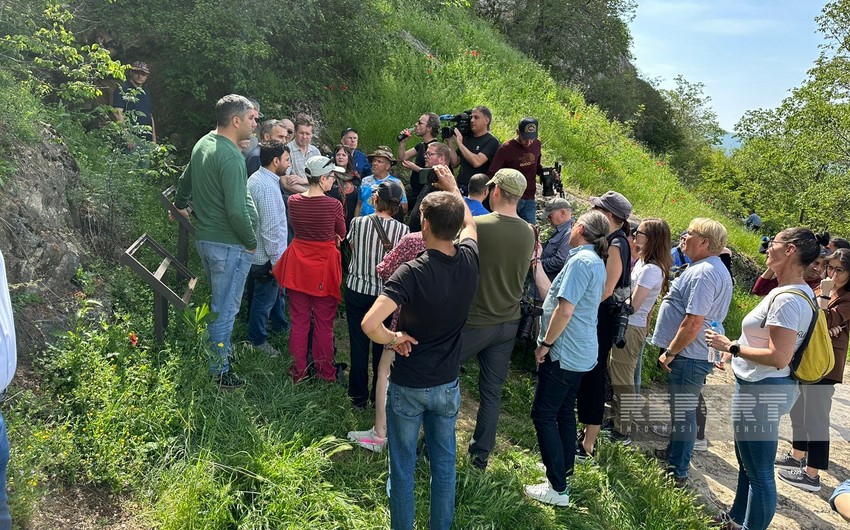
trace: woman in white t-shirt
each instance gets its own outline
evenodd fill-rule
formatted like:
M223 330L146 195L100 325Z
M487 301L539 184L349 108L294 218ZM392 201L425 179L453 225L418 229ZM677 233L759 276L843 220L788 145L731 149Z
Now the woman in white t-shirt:
M612 347L609 355L608 366L613 391L612 412L613 424L612 439L627 444L631 442L627 434L631 428L629 418L621 413L623 401L630 395L636 395L640 390L634 388L634 375L647 333L650 313L660 293L666 293L672 260L669 250L671 232L666 220L655 218L647 218L632 233L638 258L631 272L631 304L635 311L629 318L629 324L626 331L626 345L622 348Z
M708 329L705 334L706 344L725 353L724 360L732 359L731 363L736 379L732 408L735 449L739 467L738 481L734 503L729 512L718 517L717 521L732 529L764 530L768 527L775 513L777 498L774 470L774 463L778 442L779 418L790 411L799 393L796 381L791 377L789 365L794 353L807 333L813 314L814 294L803 278L804 269L819 256L820 246L814 234L806 228L790 228L779 233L768 243L767 266L775 272L779 283L742 321L742 336L735 342Z

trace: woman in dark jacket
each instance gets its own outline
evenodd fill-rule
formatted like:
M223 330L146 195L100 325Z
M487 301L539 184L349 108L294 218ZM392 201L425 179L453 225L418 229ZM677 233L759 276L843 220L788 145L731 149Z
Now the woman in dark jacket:
M780 469L778 476L783 481L804 490L815 492L821 489L819 471L827 469L829 461L829 424L834 385L842 382L848 347L848 323L850 319L850 290L847 285L850 278L850 249L839 249L826 258L826 277L815 292L820 307L824 312L830 333L835 361L835 368L816 384L800 385L801 394L791 411L793 435L792 451L776 460L774 465Z

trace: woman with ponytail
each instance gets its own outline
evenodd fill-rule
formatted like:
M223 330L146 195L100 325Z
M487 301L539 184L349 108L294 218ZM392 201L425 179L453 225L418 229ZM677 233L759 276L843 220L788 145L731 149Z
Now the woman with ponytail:
M531 413L546 470L547 482L526 486L525 491L528 496L546 504L565 506L569 503L567 484L575 463L576 421L574 410L578 388L584 374L597 365L597 310L605 289L605 266L603 260L607 257L609 224L607 219L601 212L591 211L581 216L571 229L570 238L571 249L566 264L551 283L541 267L536 268L535 281L539 291L545 298L538 342L535 355L538 366L538 381Z

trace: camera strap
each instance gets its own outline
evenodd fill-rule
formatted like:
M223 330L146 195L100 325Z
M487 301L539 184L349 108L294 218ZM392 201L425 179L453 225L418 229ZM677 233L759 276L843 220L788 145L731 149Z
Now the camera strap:
M385 253L390 251L393 247L392 243L388 237L381 223L376 214L374 214L369 216L372 222L374 227L377 232L382 244Z

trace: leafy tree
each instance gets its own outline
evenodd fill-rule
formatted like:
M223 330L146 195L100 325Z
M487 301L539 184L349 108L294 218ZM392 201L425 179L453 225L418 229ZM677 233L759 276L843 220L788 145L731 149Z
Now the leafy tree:
M518 48L551 69L554 76L561 81L585 87L592 85L594 78L619 70L630 57L629 48L631 40L627 24L633 16L636 5L633 0L515 0L506 2L497 0L480 0L477 4L477 10L496 25Z
M744 141L742 148L733 157L744 173L743 184L757 207L767 211L783 225L803 223L816 228L825 228L844 234L850 233L850 195L847 190L850 186L850 91L850 0L828 2L817 21L826 42L802 86L793 90L777 109L752 111L746 114L736 126L736 132Z
M688 82L681 74L675 78L676 88L662 91L664 97L670 106L673 123L681 134L682 143L671 154L670 163L679 176L680 180L687 185L694 186L698 184L701 171L711 162L713 146L718 145L725 131L719 125L716 114L710 105L711 98L703 93L704 84Z

